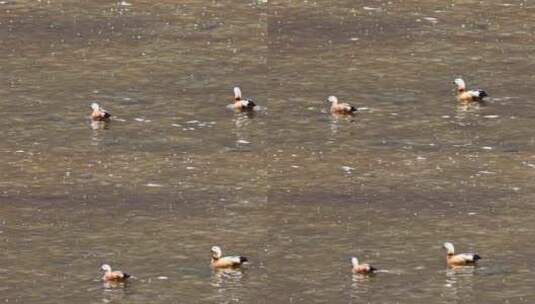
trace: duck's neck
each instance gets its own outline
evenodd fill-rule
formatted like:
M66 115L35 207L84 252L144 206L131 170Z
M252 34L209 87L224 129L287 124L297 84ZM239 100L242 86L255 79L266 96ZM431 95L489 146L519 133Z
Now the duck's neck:
M457 90L459 94L464 92L465 90L465 88L458 88Z

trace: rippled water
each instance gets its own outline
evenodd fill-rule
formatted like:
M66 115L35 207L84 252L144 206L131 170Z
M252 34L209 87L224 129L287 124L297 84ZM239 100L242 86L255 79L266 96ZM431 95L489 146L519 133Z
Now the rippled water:
M0 301L14 303L524 303L535 301L532 253L535 165L534 113L535 5L529 1L203 1L6 1L0 2L0 102L2 134L0 172ZM446 270L442 242L451 240L459 250L476 250L483 258L478 268L458 271ZM218 244L226 253L247 255L252 262L241 271L215 273L208 267L211 246ZM462 75L470 88L484 87L491 97L484 106L457 107L452 80ZM234 84L264 108L255 115L235 114L224 107L231 101ZM136 276L129 284L108 288L100 282L99 265L105 262ZM334 95L363 109L354 118L334 118L327 114L326 96ZM88 118L92 101L98 101L115 116L106 128L91 128ZM349 259L353 254L385 271L373 276L352 276Z

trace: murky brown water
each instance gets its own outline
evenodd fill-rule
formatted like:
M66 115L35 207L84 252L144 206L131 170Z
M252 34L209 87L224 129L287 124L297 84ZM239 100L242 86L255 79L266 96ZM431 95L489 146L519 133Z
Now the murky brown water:
M128 5L107 1L6 1L0 3L0 102L2 139L0 143L0 301L12 303L529 303L535 302L533 253L535 170L534 103L535 4L529 1L213 1L133 1ZM479 268L457 272L446 270L441 243L449 239L461 250L476 250L484 257ZM213 273L208 266L211 245L220 244L226 253L247 255L252 263L240 272ZM484 87L491 97L485 106L465 108L455 106L452 79L462 75L471 87ZM236 84L265 108L253 117L235 114L225 108ZM137 277L122 288L105 289L99 281L99 265L105 261ZM335 119L326 114L325 98L331 94L366 109L351 119ZM92 130L87 119L90 102L97 100L116 116L107 129ZM349 259L353 254L389 272L370 277L351 276Z

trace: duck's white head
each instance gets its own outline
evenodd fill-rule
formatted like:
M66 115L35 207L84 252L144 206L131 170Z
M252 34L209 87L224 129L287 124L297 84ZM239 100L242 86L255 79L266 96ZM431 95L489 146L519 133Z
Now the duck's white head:
M458 78L454 80L454 83L457 85L458 89L465 89L465 83L463 79L459 78Z
M100 107L98 103L94 102L91 104L91 108L95 111L101 110L100 109Z
M444 247L447 251L448 255L453 254L454 254L454 248L453 244L449 242L445 242L443 245L443 249Z
M234 91L235 99L239 100L240 98L241 100L242 96L241 89L238 87L234 87Z
M351 264L352 262L353 267L355 267L359 265L359 261L358 261L357 257L352 257L351 260Z
M101 267L101 270L107 272L111 272L111 266L107 264L103 264Z
M215 258L220 258L222 255L222 251L220 247L218 246L214 246L211 248L212 256Z
M338 101L337 97L335 96L329 96L327 100L328 102L333 103L337 103Z

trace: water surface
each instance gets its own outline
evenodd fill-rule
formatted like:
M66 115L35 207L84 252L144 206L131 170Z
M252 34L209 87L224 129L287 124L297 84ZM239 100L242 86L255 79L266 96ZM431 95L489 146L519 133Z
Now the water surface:
M535 6L527 1L239 1L96 1L5 1L0 3L0 100L2 140L0 144L0 241L2 245L0 300L13 303L366 303L532 303L535 299L532 254L535 165L533 63ZM478 269L446 270L442 242L451 241L461 250L475 250L484 257ZM208 267L210 247L217 244L227 253L247 255L252 263L241 271L215 273ZM455 102L452 80L461 75L470 87L486 89L491 97L483 106L459 107ZM227 109L235 84L264 108L255 115L235 114ZM99 282L99 265L105 262L136 276L126 285L108 289ZM326 97L330 94L364 109L353 118L334 118L327 114ZM87 118L92 101L98 101L115 116L106 128L92 128ZM349 259L354 255L387 271L370 277L352 276Z

